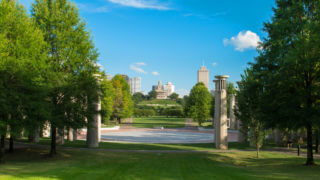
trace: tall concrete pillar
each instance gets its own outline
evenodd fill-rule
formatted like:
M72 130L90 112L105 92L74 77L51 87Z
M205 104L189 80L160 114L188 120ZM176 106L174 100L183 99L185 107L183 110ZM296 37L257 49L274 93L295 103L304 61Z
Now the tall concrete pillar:
M101 101L100 97L98 97L98 101L94 103L95 108L96 112L92 120L88 121L87 136L87 147L92 148L97 148L99 145L100 140L101 142L101 112L100 114L101 108ZM99 77L101 76L97 74L97 75L94 76L97 78L98 82L100 81ZM100 93L99 91L98 93Z
M67 138L69 142L75 141L74 140L73 135L73 131L75 131L71 128L69 128L68 133L68 137Z
M74 129L73 132L73 140L76 141L77 141L77 136L78 134L77 129Z
M214 119L215 129L215 144L217 149L228 149L228 142L227 135L228 137L227 115L227 78L230 77L225 75L221 75L219 76L215 76L216 80L214 81L215 83L215 115Z
M99 145L101 134L101 117L100 113L101 107L100 97L97 103L94 103L97 112L94 116L92 120L88 122L87 135L87 146L90 148L97 148Z
M234 94L230 94L230 129L234 129L233 130L237 128L236 125L236 118L234 113L235 107L235 96Z
M64 143L64 139L65 133L64 132L64 128L59 128L57 129L56 140L56 144L61 145L65 144Z

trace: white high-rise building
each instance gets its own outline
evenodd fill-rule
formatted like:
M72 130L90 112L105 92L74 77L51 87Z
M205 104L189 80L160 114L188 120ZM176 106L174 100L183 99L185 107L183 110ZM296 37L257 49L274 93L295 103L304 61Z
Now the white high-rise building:
M198 77L197 81L198 83L200 82L204 83L204 84L207 88L209 91L209 70L204 66L202 66L198 71Z
M135 78L131 78L129 79L130 91L132 95L138 92L141 92L141 77L133 77Z
M165 87L165 88L167 92L167 96L170 96L173 92L174 94L175 86L170 82L168 82Z

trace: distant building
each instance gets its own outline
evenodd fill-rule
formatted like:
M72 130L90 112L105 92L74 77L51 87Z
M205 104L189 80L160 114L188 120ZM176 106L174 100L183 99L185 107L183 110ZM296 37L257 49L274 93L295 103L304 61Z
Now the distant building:
M129 76L122 74L123 75L119 75L121 76L129 83L130 78L129 77Z
M167 99L167 92L164 88L164 86L163 86L161 81L158 81L158 85L155 86L154 85L152 89L157 92L157 97L155 98L160 99Z
M167 96L170 96L173 92L174 94L174 90L175 86L170 82L168 82L165 87L165 89L167 92Z
M135 78L130 78L129 81L130 91L132 95L138 92L141 92L141 77L133 77Z
M106 74L106 79L108 80L112 80L113 76L110 74Z
M209 70L204 66L202 66L198 71L198 76L197 80L198 84L200 82L204 83L204 84L207 88L209 92Z

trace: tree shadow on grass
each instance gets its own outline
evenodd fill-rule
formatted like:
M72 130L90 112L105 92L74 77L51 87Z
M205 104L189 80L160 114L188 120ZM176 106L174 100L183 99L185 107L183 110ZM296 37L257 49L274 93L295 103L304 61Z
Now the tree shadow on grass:
M37 149L22 149L14 154L8 156L7 163L0 168L0 175L7 175L11 178L23 179L30 178L45 178L68 179L198 179L296 179L317 179L320 175L319 167L309 167L303 166L304 159L290 156L283 157L277 153L261 153L263 158L259 159L254 158L255 152L217 153L190 154L186 153L181 154L153 153L127 153L92 151L66 150L60 150L55 158L43 158L42 154L47 150Z

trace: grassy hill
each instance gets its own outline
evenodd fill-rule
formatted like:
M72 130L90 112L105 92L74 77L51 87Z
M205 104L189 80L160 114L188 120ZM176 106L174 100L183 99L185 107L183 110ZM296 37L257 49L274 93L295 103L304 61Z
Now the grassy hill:
M176 102L177 101L171 100L155 99L153 100L149 100L143 101L137 104L139 106L182 106Z

